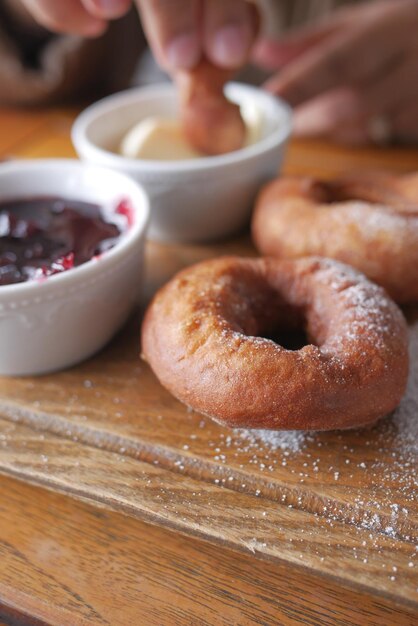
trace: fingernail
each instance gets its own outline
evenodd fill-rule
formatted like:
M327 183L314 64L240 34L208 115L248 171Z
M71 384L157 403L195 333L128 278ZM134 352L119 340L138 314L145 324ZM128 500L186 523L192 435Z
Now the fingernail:
M175 37L165 48L163 63L169 67L167 68L176 70L183 69L189 69L195 66L199 60L201 55L201 52L198 39L196 35L192 33L187 33Z
M118 17L125 12L128 8L128 4L127 0L92 0L98 9L101 13L103 17L111 18L114 17Z
M278 42L265 39L255 44L251 54L252 61L265 69L272 69L270 70L278 69L292 60L293 56L291 48Z
M93 38L101 36L106 30L108 25L106 21L98 20L92 20L84 26L83 34L84 36Z
M215 63L223 67L232 68L238 67L246 62L249 51L249 41L250 39L248 30L245 25L236 24L232 24L219 29L214 35L210 47L211 60Z

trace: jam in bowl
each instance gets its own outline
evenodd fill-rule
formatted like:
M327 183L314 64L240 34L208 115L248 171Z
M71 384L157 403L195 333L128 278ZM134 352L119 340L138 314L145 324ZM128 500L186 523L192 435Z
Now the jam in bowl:
M131 178L109 169L69 160L54 159L5 163L0 166L0 375L35 375L66 368L87 358L105 345L125 321L139 299L142 283L146 226L148 222L148 200L141 188Z
M110 223L106 221L99 206L95 204L57 197L3 201L0 205L0 285L20 283L28 280L47 277L71 269L99 256L114 247L118 238L121 234L121 228L115 223Z

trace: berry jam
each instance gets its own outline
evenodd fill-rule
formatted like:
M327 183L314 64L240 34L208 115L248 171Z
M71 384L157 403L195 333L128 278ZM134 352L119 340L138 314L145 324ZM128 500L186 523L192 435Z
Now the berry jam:
M115 224L106 222L103 217L99 205L53 197L20 200L16 200L0 203L0 285L9 285L56 274L78 266L112 248L122 232Z

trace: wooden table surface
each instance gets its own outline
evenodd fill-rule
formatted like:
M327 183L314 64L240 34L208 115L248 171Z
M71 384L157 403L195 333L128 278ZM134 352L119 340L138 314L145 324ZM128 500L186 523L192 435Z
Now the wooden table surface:
M384 625L411 625L417 623L417 613L413 608L358 588L345 586L327 577L316 575L302 567L262 560L253 555L243 554L155 526L89 502L85 502L4 476L0 476L0 619L6 624L51 624L75 626L85 624L137 625L239 624ZM74 113L64 110L35 112L0 111L0 154L6 158L68 157L74 155L69 138L69 132ZM418 150L349 150L320 143L298 143L291 146L286 164L287 173L329 175L344 170L366 167L381 167L404 171L418 169ZM181 256L191 254L186 250L177 252Z

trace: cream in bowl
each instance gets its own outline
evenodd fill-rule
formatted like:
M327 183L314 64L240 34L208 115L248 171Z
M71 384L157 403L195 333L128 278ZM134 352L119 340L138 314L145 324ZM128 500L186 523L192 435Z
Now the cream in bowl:
M138 298L141 282L145 234L148 218L148 200L135 181L119 173L73 160L24 161L0 165L0 375L35 375L68 367L88 357L105 345L126 319Z
M180 120L161 117L152 116L142 120L133 126L123 137L118 151L122 156L133 159L169 161L204 158L205 155L192 146L184 133ZM245 125L246 133L244 147L252 146L261 138L261 114L258 108L249 101L241 105L241 114Z
M148 154L146 158L134 158L134 150L129 157L121 154L121 147L135 128L144 133L138 125L156 118L178 129L179 101L176 89L168 84L134 89L111 96L89 107L76 120L72 133L73 142L80 157L85 160L110 167L128 174L143 186L150 200L150 238L169 241L199 242L213 240L233 234L243 228L248 221L255 196L261 184L278 173L291 128L291 113L286 104L262 89L236 83L229 83L226 88L227 97L240 106L244 118L252 116L259 120L247 124L247 134L253 132L255 136L240 150L216 156L185 155L179 160L171 157L163 159Z

